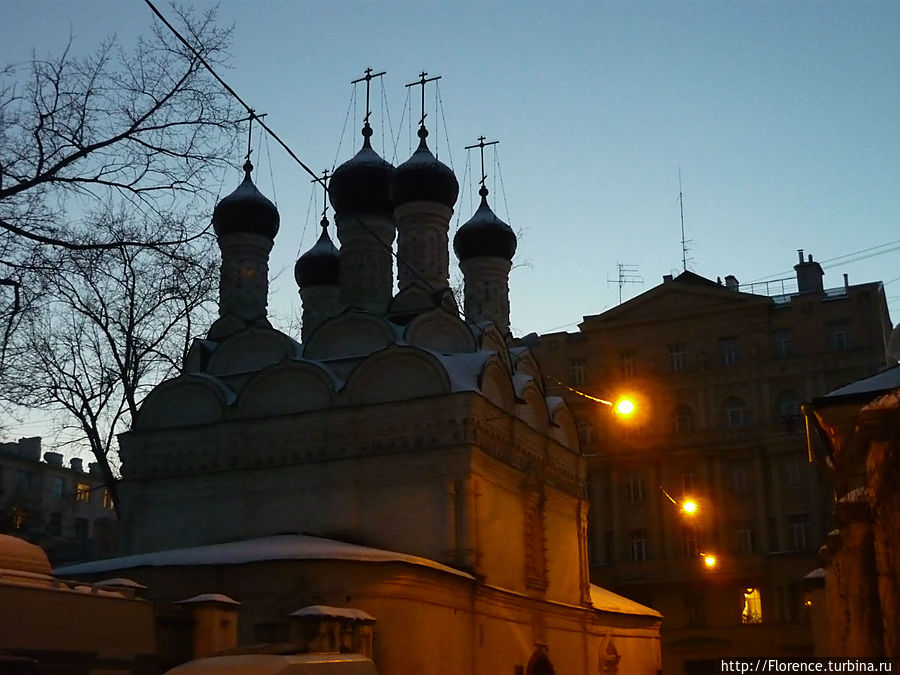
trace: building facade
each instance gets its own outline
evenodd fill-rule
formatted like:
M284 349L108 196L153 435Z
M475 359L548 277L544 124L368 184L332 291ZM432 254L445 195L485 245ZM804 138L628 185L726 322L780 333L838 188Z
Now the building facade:
M508 276L516 246L515 233L491 211L483 185L480 207L452 239L465 281L465 309L461 312L449 288L449 224L458 193L456 177L428 149L424 124L416 153L395 169L370 147L371 129L366 121L361 151L335 171L329 186L340 250L332 242L325 217L320 240L296 262L295 274L303 304L302 342L271 327L266 317L268 256L279 228L278 209L253 186L249 161L243 183L216 206L213 222L222 254L219 316L204 339L195 341L180 375L159 385L147 396L131 430L120 436L123 557L61 569L65 575L125 575L146 585L156 600L172 600L195 594L222 593L242 603L240 643L279 642L288 634L289 614L299 607L320 605L362 611L374 618L373 657L380 673L519 673L533 675L604 672L652 675L659 670L659 612L591 585L588 572L586 475L573 421L561 398L549 395L529 349L515 346L509 334ZM397 271L394 275L392 246L396 237Z
M821 266L801 252L795 278L766 288L742 289L734 277L714 282L687 271L602 314L585 317L577 333L554 333L535 338L533 349L553 392L564 397L571 408L589 466L589 552L592 580L659 610L665 615L662 636L665 673L711 672L720 656L784 656L814 653L802 577L819 566L816 553L831 521L833 493L822 472L809 462L801 403L885 367L890 322L881 283L866 283L825 290ZM613 403L621 395L636 403L635 414L625 418L597 399Z
M64 465L62 453L42 452L40 437L31 437L8 443L0 443L0 533L12 534L42 546L54 564L109 556L117 550L117 520L111 496L104 486L102 476L92 463L86 472L81 458L72 458L68 466Z

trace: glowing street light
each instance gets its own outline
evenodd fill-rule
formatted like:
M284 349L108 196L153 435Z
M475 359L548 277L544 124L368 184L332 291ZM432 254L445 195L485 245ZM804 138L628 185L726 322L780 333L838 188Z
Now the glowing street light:
M614 409L617 414L623 416L628 416L634 413L635 409L635 404L630 398L620 398L615 404Z
M685 514L690 515L694 515L698 509L698 505L694 500L690 499L686 499L681 505L681 509Z
M704 565L709 569L713 569L717 564L717 560L715 556L709 554L701 553L701 556L703 556Z

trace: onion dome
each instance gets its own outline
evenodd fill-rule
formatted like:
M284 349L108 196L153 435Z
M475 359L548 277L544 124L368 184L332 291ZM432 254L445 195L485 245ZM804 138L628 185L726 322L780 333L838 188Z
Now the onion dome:
M512 261L517 247L517 238L510 226L498 218L488 205L487 198L488 191L486 187L482 186L479 192L481 196L481 203L472 218L458 229L454 238L453 245L455 254L460 261L476 257L497 257Z
M337 167L332 176L329 185L330 202L336 214L370 213L381 214L389 214L393 212L393 204L390 197L390 181L394 169L392 165L380 157L371 147L370 138L373 132L367 121L362 131L364 139L362 148L354 157Z
M323 218L321 222L322 232L316 244L300 257L295 264L294 273L296 282L301 289L312 286L323 285L338 285L340 264L339 251L334 245L327 232L328 219Z
M278 231L280 219L276 206L257 189L251 178L253 166L248 160L244 165L245 177L241 184L229 195L223 198L216 206L213 213L213 227L218 236L236 233L247 233L260 235L273 239Z
M430 151L426 142L427 130L423 125L418 132L420 143L418 148L408 160L396 168L391 185L391 195L395 204L399 205L415 201L428 201L440 203L452 209L458 196L459 188L458 182L452 170L436 158Z

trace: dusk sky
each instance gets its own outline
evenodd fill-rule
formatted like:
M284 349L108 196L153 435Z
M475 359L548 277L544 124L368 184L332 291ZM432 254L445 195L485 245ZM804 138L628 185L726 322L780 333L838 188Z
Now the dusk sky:
M481 135L497 141L501 187L492 150L485 153L492 206L521 236L510 283L513 333L574 330L583 315L600 313L618 303L617 263L631 265L644 282L623 287L624 300L653 287L667 274L682 271L678 193L681 168L689 269L711 279L733 273L742 283L792 276L799 247L824 263L826 287L840 286L845 272L853 283L884 280L894 323L900 312L900 2L428 2L224 0L220 5L219 24L234 25L232 69L221 74L312 169L319 171L347 159L360 147L364 89L353 112L350 83L368 67L388 72L382 81L391 125L383 114L381 83L373 86L374 145L394 165L406 160L412 150L405 86L423 70L438 76L441 109L434 111L435 87L427 89L431 149L455 169L462 187L450 234L475 211L465 149ZM72 32L75 53L91 52L104 37L115 33L125 46L154 19L142 0L81 0L77 2L6 0L0 38L0 64L27 62L32 48L40 54L58 50ZM283 315L300 312L292 271L294 259L315 242L321 199L307 175L271 140L254 152L257 186L278 204L282 221L272 260L272 309ZM242 178L238 167L223 177L222 195L229 193Z

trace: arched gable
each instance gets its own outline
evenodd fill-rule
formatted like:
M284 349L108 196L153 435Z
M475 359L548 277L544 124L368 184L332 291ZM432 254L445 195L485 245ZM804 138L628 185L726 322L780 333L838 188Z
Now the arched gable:
M535 429L546 433L549 428L548 413L544 397L540 389L531 377L518 374L512 377L519 403L516 407L516 415Z
M531 376L542 389L542 375L539 365L530 350L526 348L519 348L521 349L511 350L514 372Z
M310 359L323 359L372 354L396 342L396 336L394 330L386 321L373 315L355 310L348 311L325 322L316 329L304 345L304 357Z
M237 403L237 414L242 417L264 417L284 415L327 408L333 405L335 385L332 376L320 365L305 361L286 361L265 369L253 377L242 390Z
M264 328L250 328L228 338L212 352L206 371L212 375L222 375L255 372L285 359L298 356L299 344L288 336L276 330Z
M442 309L434 309L415 318L406 329L405 338L407 344L430 349L438 352L451 353L475 352L475 340L469 328L462 320Z
M545 398L548 409L551 422L550 431L550 435L558 442L562 445L571 449L578 450L579 444L578 431L570 410L562 397L554 396Z
M503 360L508 372L512 372L511 358L508 347L503 336L494 324L490 322L482 322L476 325L477 340L478 348L497 352Z
M132 427L137 430L177 428L202 425L221 421L224 417L224 410L235 398L235 394L217 379L203 374L188 374L166 381L155 387L142 404Z
M346 389L346 395L351 405L360 405L419 398L447 393L451 390L450 379L442 364L432 355L416 347L405 347L392 345L386 349L370 356L361 362L350 375Z
M515 393L505 364L500 355L494 354L486 361L479 375L479 389L485 397L500 408L508 412L513 412L515 408Z
M388 309L388 314L400 314L417 313L425 311L429 311L439 305L439 299L436 294L432 289L426 287L420 283L416 282L408 285L397 293L392 299L389 304Z

